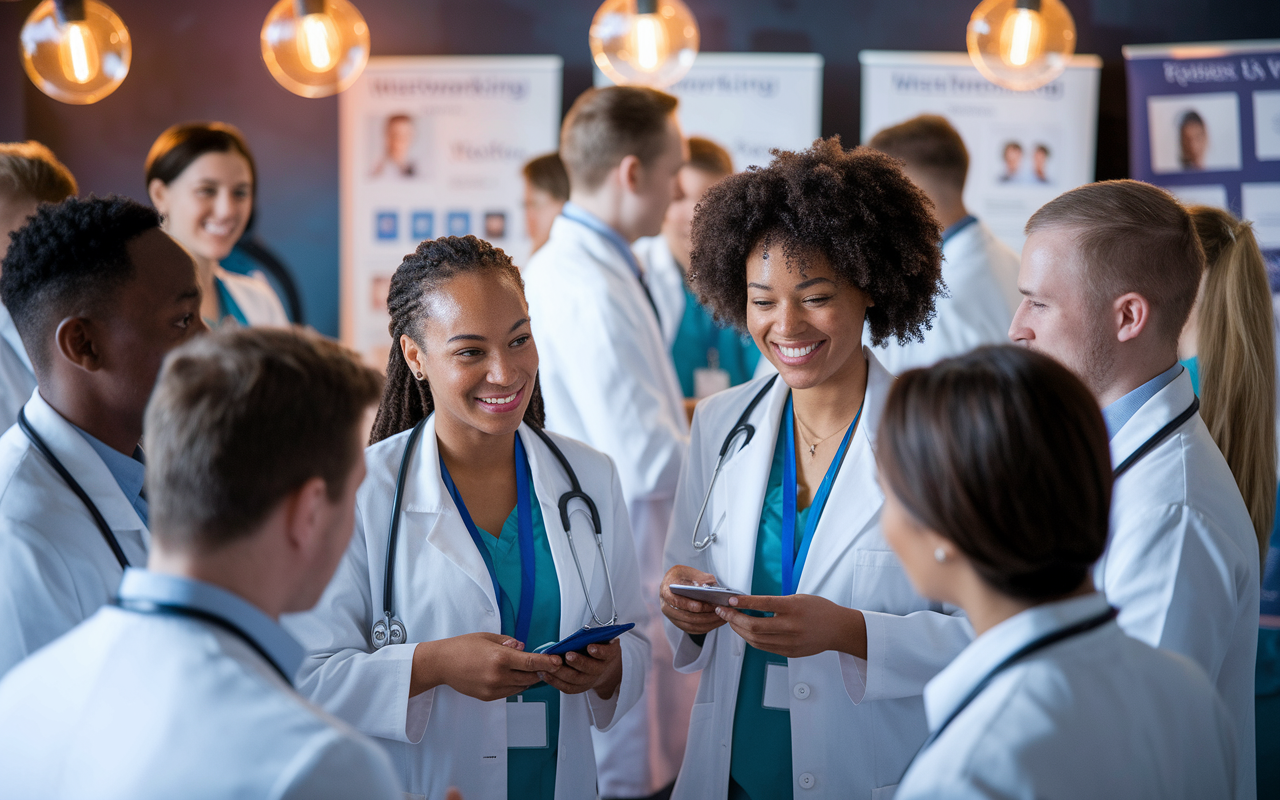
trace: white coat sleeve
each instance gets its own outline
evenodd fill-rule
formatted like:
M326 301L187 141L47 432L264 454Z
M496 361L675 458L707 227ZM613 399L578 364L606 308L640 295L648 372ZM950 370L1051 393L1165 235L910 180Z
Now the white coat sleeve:
M296 679L297 689L311 700L366 735L415 744L423 739L436 689L409 698L415 643L388 645L374 652L369 636L370 621L382 608L375 610L371 594L368 559L361 510L357 504L354 532L346 554L317 605L311 611L284 618L284 625L308 651Z
M1240 559L1226 557L1221 548L1234 546L1203 516L1184 504L1144 510L1141 525L1119 523L1125 530L1113 537L1112 550L1108 553L1102 589L1112 605L1120 609L1118 623L1127 634L1154 647L1180 653L1198 664L1215 684L1233 636L1241 600L1229 564Z
M664 573L677 565L689 566L702 571L714 573L708 551L696 552L692 542L693 528L710 480L718 450L707 439L704 406L701 402L695 409L689 453L680 474L663 560ZM663 626L674 657L674 667L678 672L689 673L700 671L710 663L717 636L716 630L707 635L700 646L691 636L677 627L664 615ZM707 517L698 532L701 538L707 536L716 521Z
M603 699L592 689L586 693L593 724L598 730L607 731L640 700L652 659L651 644L645 630L648 610L641 597L638 564L626 506L616 469L611 469L613 517L608 550L610 571L618 604L618 622L635 622L635 627L619 637L622 650L622 680L617 691L609 699Z
M612 298L605 304L592 294L577 295L570 289L550 298L553 287L531 280L528 293L536 341L547 378L548 407L554 416L553 402L570 403L580 423L586 444L615 458L625 495L631 501L671 497L688 442L683 418L674 417L673 403L661 381L642 366L650 361L642 344L642 331L633 330L633 317Z
M0 525L0 678L36 650L65 633L83 620L74 577L60 555L40 532L25 524L9 520Z
M282 772L268 797L283 800L349 800L354 797L371 800L404 800L389 757L373 742L334 730L327 730L296 755Z
M943 606L942 611L924 610L902 615L863 610L867 636L867 652L865 686L860 685L859 671L848 668L855 661L853 656L841 654L842 670L851 699L856 703L921 695L925 684L952 661L974 639L974 631L968 619L957 607Z

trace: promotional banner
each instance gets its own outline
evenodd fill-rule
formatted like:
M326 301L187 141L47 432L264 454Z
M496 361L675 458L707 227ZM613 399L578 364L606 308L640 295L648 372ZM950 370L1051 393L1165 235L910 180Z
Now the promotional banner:
M994 85L979 73L966 53L863 51L858 54L862 70L862 142L884 128L924 113L945 116L963 137L971 161L964 196L966 207L1015 251L1022 250L1025 223L1040 206L1062 192L1094 180L1100 58L1090 55L1076 55L1062 76L1035 91L1017 92Z
M1127 68L1130 142L1130 172L1133 178L1164 186L1186 202L1222 207L1253 222L1256 238L1268 257L1273 289L1278 287L1280 260L1280 40L1267 41L1129 46L1123 48Z
M563 59L557 56L513 57L427 57L372 57L360 79L339 97L342 277L341 339L379 367L384 366L390 345L386 301L391 277L405 254L414 250L420 241L446 235L473 234L500 247L522 266L530 248L522 211L523 193L522 164L532 157L558 149Z
M820 135L823 58L816 54L700 53L689 73L678 83L666 90L680 99L678 114L684 134L711 139L730 150L736 170L769 163L771 148L794 150L806 148ZM595 86L611 85L609 79L597 70L595 74Z

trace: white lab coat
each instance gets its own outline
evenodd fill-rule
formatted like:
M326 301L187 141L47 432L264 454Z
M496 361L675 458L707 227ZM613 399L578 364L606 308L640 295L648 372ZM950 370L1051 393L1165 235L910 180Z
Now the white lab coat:
M1234 722L1201 669L1183 657L1154 649L1129 637L1113 621L1039 651L1003 671L964 709L912 766L895 795L895 800L1034 798L1041 800L1200 800L1232 797L1237 784ZM1030 608L986 631L926 686L924 697L931 731L938 728L986 675L1007 657L1038 638L1107 612L1107 600L1100 593Z
M1152 646L1183 654L1204 669L1226 704L1234 723L1238 746L1237 798L1255 798L1254 680L1260 588L1259 554L1253 526L1232 474L1198 413L1119 478L1114 486L1109 547L1094 568L1095 584L1120 611L1119 624L1129 635ZM1112 462L1117 465L1190 405L1195 395L1185 369L1136 412L1111 440Z
M31 396L37 385L32 363L18 333L11 315L4 306L0 303L0 426L7 428L16 422L18 412Z
M85 506L15 424L0 439L0 675L39 648L66 632L112 600L124 572ZM28 421L98 507L132 566L145 565L150 533L102 460L78 431L49 405L36 390L25 407Z
M1010 324L1021 299L1017 289L1018 256L978 220L954 234L943 246L942 276L948 293L936 297L936 315L922 342L899 343L895 338L875 349L876 356L891 373L898 375L912 368L928 366L942 359L964 353L982 345L1007 343ZM869 333L863 339L870 341Z
M809 657L789 659L791 736L796 795L808 798L879 798L897 783L908 763L927 735L922 693L924 685L972 640L972 628L959 610L925 600L914 591L901 564L883 538L878 521L884 498L876 480L875 436L892 377L865 347L869 374L862 416L817 528L797 590L865 611L869 660L829 651ZM720 584L750 592L759 520L789 387L779 378L750 417L756 431L749 444L725 461L698 534L718 531L718 538L700 554L693 549L692 532L724 439L766 379L759 379L702 400L695 413L690 457L681 480L666 553L667 567L682 563L714 574ZM726 624L709 633L701 647L668 621L666 627L678 670L702 673L684 763L673 797L679 800L725 797L729 781L733 722L746 642Z
M243 312L250 325L269 327L288 327L290 322L281 302L267 280L259 274L245 275L231 272L219 266L214 268L216 277L223 282L228 292Z
M684 273L676 262L664 235L658 235L637 240L632 247L645 272L646 282L658 310L663 338L668 350L672 347L678 334L686 304Z
M385 746L409 795L443 799L448 786L457 786L467 798L502 798L507 794L506 701L483 702L442 686L408 698L415 644L475 632L501 633L501 618L489 573L444 485L439 468L438 446L432 417L420 436L406 481L395 567L395 609L406 627L409 643L373 649L369 634L374 621L381 618L388 530L398 471L409 431L388 438L366 450L367 477L358 491L355 532L347 554L321 600L311 612L285 618L284 624L309 652L298 674L299 691ZM594 691L561 696L556 799L569 800L594 796L597 779L589 727L608 728L639 699L651 654L644 632L639 627L621 636L623 667L622 685L612 698L604 701ZM621 623L643 617L635 558L616 472L607 458L573 440L554 438L598 508ZM562 637L592 622L558 510L558 499L571 488L567 475L547 446L523 424L519 434L526 450L559 581ZM610 611L604 574L584 504L572 503L571 531L598 616L607 621Z
M401 799L389 761L375 744L313 706L295 693L260 655L240 638L217 627L187 618L145 615L109 606L10 672L0 684L0 795L17 800L140 800L260 798L300 800Z
M644 797L673 781L680 762L696 682L672 670L658 609L658 588L663 573L662 554L679 472L689 442L683 396L668 348L643 291L626 261L609 241L586 226L561 216L554 222L548 243L533 255L524 274L533 334L540 354L540 376L549 429L584 442L612 457L618 470L639 557L642 593L648 609L647 631L653 644L653 664L645 698L611 732L595 735L602 797Z

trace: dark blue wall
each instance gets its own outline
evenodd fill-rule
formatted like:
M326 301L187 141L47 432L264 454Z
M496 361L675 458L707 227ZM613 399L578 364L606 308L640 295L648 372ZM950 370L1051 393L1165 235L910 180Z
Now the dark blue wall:
M49 144L74 171L84 192L144 195L141 164L154 137L172 122L216 118L238 125L249 137L260 165L258 232L286 260L302 283L308 318L322 332L337 333L338 294L337 99L305 100L287 92L272 81L259 55L258 35L272 0L110 0L134 35L134 62L123 87L95 106L67 106L45 97L26 80L17 56L17 29L35 2L0 2L0 52L12 54L0 64L0 139L35 138ZM823 130L856 141L859 128L859 49L964 50L964 28L975 0L686 0L700 21L705 51L814 51L826 58ZM586 31L598 0L354 0L370 24L373 55L460 54L558 54L565 59L565 104L591 83ZM1127 168L1124 82L1121 44L1280 37L1280 0L1066 0L1078 24L1080 52L1100 54L1104 60L1098 151L1098 178L1124 177Z

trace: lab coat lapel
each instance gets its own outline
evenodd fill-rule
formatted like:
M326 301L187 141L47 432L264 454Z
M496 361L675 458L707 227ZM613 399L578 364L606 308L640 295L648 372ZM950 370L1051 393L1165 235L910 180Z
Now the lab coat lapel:
M33 365L17 330L11 315L4 306L0 304L0 336L14 352L29 373L34 374Z
M1188 371L1184 370L1142 406L1116 433L1111 442L1112 469L1120 464L1162 428L1187 409L1195 397Z
M839 556L857 540L868 524L880 511L884 499L878 483L874 449L876 435L886 397L894 378L878 361L870 349L863 347L868 363L868 378L862 414L845 460L837 476L826 508L818 523L797 589L797 593L815 593L840 560Z
M137 565L145 564L145 548L149 546L149 534L139 515L122 491L104 462L80 433L42 398L37 389L24 407L27 418L33 428L76 481L93 501L110 528L115 532L131 563ZM131 552L127 544L132 537L119 535L134 531L141 540L144 553Z
M713 554L720 553L727 563L715 564L717 580L723 585L745 592L751 591L758 530L782 414L790 389L780 377L750 419L756 430L749 444L728 458L716 483L713 509L708 509L710 531L719 526L718 536L725 540L712 546ZM734 407L719 423L715 441L717 450L730 429L754 394L744 392L741 404ZM739 447L740 437L733 447Z
M487 568L444 484L440 471L439 453L433 416L426 423L417 443L406 482L403 509L406 519L400 530L400 537L412 536L415 531L427 530L426 541L447 558L481 588L495 611L499 608ZM412 547L402 547L399 552L407 554L412 551Z
M582 627L590 618L590 612L586 607L571 548L559 514L559 497L570 490L571 485L563 467L534 431L522 423L518 433L529 459L534 487L542 514L559 587L561 614L560 633L562 638ZM576 545L585 585L594 589L593 581L598 557L592 528L587 518L585 504L572 500L569 507L571 531ZM592 598L600 598L597 613L604 619L613 611L607 607L607 591L602 590L598 593L593 592Z

